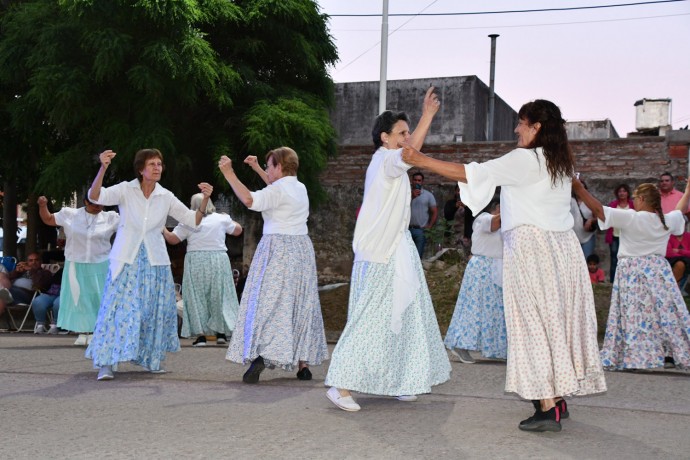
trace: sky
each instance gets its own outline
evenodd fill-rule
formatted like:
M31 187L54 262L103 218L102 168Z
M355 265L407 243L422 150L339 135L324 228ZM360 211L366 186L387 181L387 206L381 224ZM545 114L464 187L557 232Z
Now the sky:
M610 119L621 138L636 130L636 100L672 98L670 119L674 130L690 125L690 0L682 1L567 11L454 15L449 13L488 12L628 4L640 3L640 0L548 0L486 0L481 2L465 0L389 0L387 80L475 75L488 85L490 80L490 34L499 34L496 44L495 92L515 110L528 101L540 98L551 100L560 107L565 119L570 121ZM329 71L335 83L380 80L380 53L382 0L317 0L322 12L330 16L328 25L341 60ZM340 17L348 14L373 14L373 17ZM404 13L411 16L390 16Z

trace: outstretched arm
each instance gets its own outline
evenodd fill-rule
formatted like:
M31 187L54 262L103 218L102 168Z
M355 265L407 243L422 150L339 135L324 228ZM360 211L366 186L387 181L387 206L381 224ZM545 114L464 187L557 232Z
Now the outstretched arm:
M172 245L176 245L180 243L181 241L178 236L168 230L164 227L162 232L164 237L164 238L168 244Z
M219 168L230 185L233 191L243 204L249 208L253 205L253 199L249 190L239 179L236 175L232 167L232 161L227 156L223 155L219 160Z
M422 115L419 122L410 137L410 144L417 149L421 149L422 145L430 127L432 121L440 106L440 102L437 95L433 93L435 88L432 85L427 91L423 102Z
M37 201L39 208L39 215L41 219L46 225L57 226L54 215L49 212L47 205L48 199L44 196L40 196Z
M268 186L269 183L268 174L263 170L258 163L258 160L256 156L250 155L245 158L244 163L249 165L261 178Z
M213 186L208 183L203 182L198 184L199 189L203 196L203 198L199 208L196 212L195 219L196 217L196 225L198 226L203 218L208 205L208 202L213 191Z
M89 201L97 202L99 198L103 180L105 172L111 163L112 159L116 156L116 153L111 150L106 150L99 155L99 158L101 165L97 174L91 186L89 194Z
M573 177L572 182L572 187L574 192L585 204L592 212L595 217L600 220L604 221L605 217L602 203L593 196L589 192L582 184L578 178Z
M422 153L416 148L409 144L405 144L403 148L402 157L403 161L408 164L414 166L433 172L447 178L455 181L467 183L465 165L463 164L448 162L431 158Z

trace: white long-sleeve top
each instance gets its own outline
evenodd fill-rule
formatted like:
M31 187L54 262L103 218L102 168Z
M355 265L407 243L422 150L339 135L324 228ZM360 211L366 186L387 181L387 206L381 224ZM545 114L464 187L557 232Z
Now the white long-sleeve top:
M672 211L664 215L665 220L668 230L664 229L658 214L646 211L637 211L630 209L621 209L604 206L605 221L598 220L601 229L604 230L613 227L620 229L620 243L618 251L618 258L627 257L645 256L655 254L665 257L668 241L670 235L682 235L684 231L685 221L681 212L677 210Z
M120 221L118 213L113 211L103 211L96 214L89 214L84 207L78 209L66 207L54 214L56 225L63 227L66 238L66 242L64 254L66 260L78 263L100 263L108 260L111 249L111 238L117 229Z
M254 211L261 212L264 221L263 234L308 235L307 221L309 213L309 201L306 187L293 176L284 176L261 190L251 193L253 201L252 206L248 208Z
M592 211L583 203L585 202L578 203L575 198L571 198L571 215L573 216L574 222L573 229L580 243L583 244L587 242L592 238L593 238L596 232L589 232L584 229L584 221L590 219L593 217Z
M402 160L402 149L391 150L381 147L375 152L367 169L365 183L363 202L359 212L354 233L353 248L355 255L355 261L366 261L386 264L395 251L410 221L410 212L411 190L409 180L406 173L411 167Z
M228 214L212 213L204 217L198 227L194 228L183 224L178 224L172 232L182 241L187 240L187 252L200 251L227 251L225 240L226 234L232 234L237 225Z
M91 199L91 190L89 190L89 199L93 202L107 206L119 205L120 223L110 256L111 265L116 262L114 273L118 273L123 263L131 264L134 260L141 244L145 246L150 264L154 266L171 265L162 233L162 229L166 222L168 214L179 222L192 227L196 227L196 212L189 209L168 190L157 183L151 195L146 199L141 189L138 179L127 182L122 182L110 187L102 187L98 200Z
M479 255L496 259L502 259L503 255L503 244L501 230L500 228L495 231L491 231L491 226L493 215L485 211L475 218L472 227L473 231L472 236L472 245L471 250L473 255Z
M548 172L542 148L532 149L518 148L499 158L482 163L465 164L467 183L458 182L463 202L475 213L480 212L489 202L493 196L497 186L501 186L501 216L502 228L504 232L522 225L533 225L547 231L565 231L573 228L573 218L570 212L571 186L572 182L570 178L558 179L554 186Z

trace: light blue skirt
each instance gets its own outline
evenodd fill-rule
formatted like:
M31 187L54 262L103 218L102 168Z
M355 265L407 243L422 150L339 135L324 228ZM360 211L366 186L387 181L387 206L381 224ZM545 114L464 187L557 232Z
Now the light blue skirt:
M299 360L317 366L329 357L320 304L315 259L312 243L308 235L268 234L261 238L251 264L239 308L237 326L233 334L226 356L227 360L243 364L249 363L260 355L267 365L279 367L289 371L298 366Z
M493 281L493 258L473 254L466 267L456 305L444 342L447 348L455 348L481 351L483 357L507 359L507 337L503 306L503 289Z
M184 302L182 336L186 337L221 333L229 336L234 331L239 304L235 287L228 255L225 251L193 251L187 253L185 257L182 293Z
M92 340L86 351L86 357L93 359L94 367L99 368L103 366L129 361L152 370L159 370L167 352L179 351L180 347L177 332L177 315L173 277L169 265L161 266L151 266L148 260L146 250L142 243L134 263L125 265L114 280L110 271L106 281L106 286Z
M62 329L81 333L93 333L98 314L99 308L103 294L109 265L107 260L100 263L79 263L66 260L63 272L60 294L60 313L58 319L57 326ZM78 302L75 302L72 290L70 286L69 274L73 267L79 287Z
M420 283L415 299L402 315L402 329L398 335L391 331L391 320L393 305L393 288L395 268L395 255L385 264L369 262L355 262L352 271L347 323L333 353L325 383L329 386L370 394L395 396L430 393L432 387L450 379L451 368L442 339L419 257L408 231L399 243L409 245L409 263L413 266Z

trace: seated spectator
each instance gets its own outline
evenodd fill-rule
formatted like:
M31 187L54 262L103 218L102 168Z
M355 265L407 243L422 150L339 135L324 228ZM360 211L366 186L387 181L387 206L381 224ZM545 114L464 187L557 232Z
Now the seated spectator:
M58 334L57 322L60 303L60 291L63 272L62 268L52 276L51 284L48 289L37 296L32 303L32 309L36 322L34 330L34 334ZM47 314L48 310L52 310L52 319L47 331L45 325L47 321Z
M593 284L601 283L605 281L605 275L602 269L599 268L600 258L595 254L590 254L586 259L587 264L589 273L590 279Z
M682 288L682 284L690 267L690 233L685 232L681 235L671 235L667 245L666 258L672 267L673 275L680 288Z
M52 275L50 271L46 270L41 267L41 259L39 253L32 253L27 256L27 261L18 263L14 271L10 272L4 281L0 280L0 309L0 316L4 313L6 306L16 303L30 303L36 290L47 290L50 286Z

